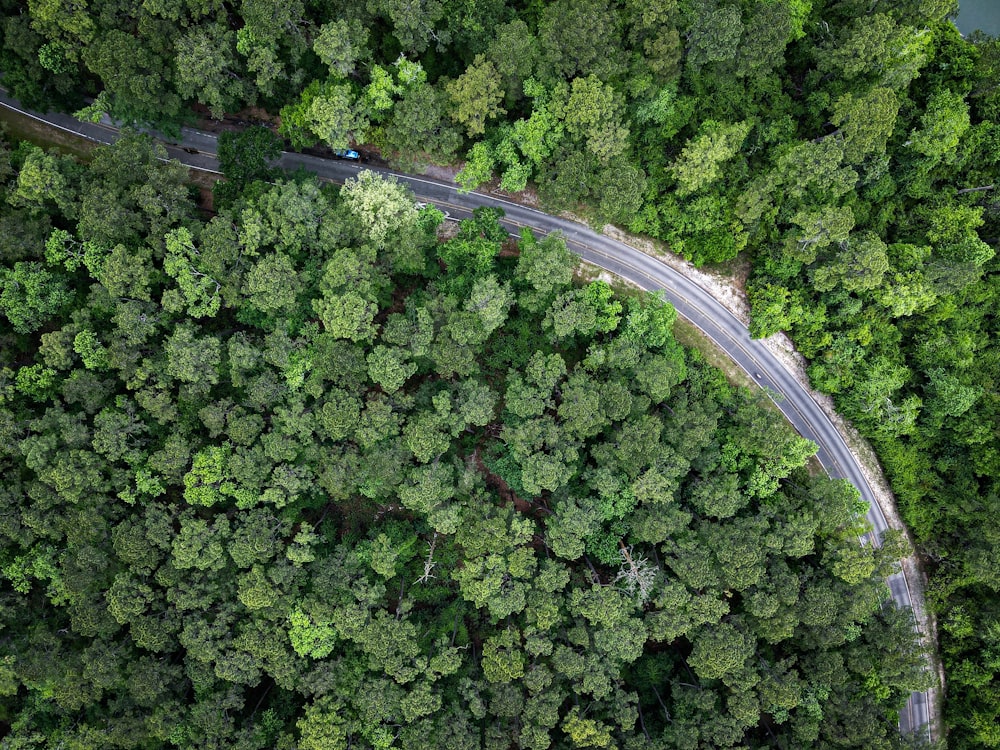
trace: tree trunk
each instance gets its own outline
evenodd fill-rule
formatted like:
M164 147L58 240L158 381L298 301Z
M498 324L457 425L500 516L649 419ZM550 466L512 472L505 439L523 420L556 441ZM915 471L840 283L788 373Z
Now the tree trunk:
M995 185L990 185L973 188L968 188L956 191L956 196L975 192L988 191L994 189Z

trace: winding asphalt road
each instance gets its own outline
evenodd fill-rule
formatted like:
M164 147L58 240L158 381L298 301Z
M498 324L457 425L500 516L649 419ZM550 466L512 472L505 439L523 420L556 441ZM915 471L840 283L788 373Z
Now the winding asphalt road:
M470 216L474 208L486 205L500 206L507 214L503 222L515 235L525 226L540 236L557 231L563 234L571 250L587 262L607 270L647 290L665 293L680 315L692 322L768 393L798 433L819 445L818 459L831 477L848 479L860 491L869 508L867 516L874 530L864 541L877 543L889 525L856 459L841 434L809 393L761 341L752 339L742 322L701 286L673 268L628 245L573 222L491 196L478 193L461 193L452 184L376 169L372 170L392 175L412 189L417 200L435 204L455 219ZM185 128L180 141L167 144L168 155L193 168L219 174L216 135ZM100 143L112 143L120 134L110 122L100 124L82 123L62 113L37 114L24 109L4 92L0 94L0 105L63 131ZM280 167L291 170L302 167L324 178L341 183L366 168L354 163L285 152L277 162ZM913 693L900 716L900 732L933 734L932 713L938 718L941 712L933 693ZM890 576L887 582L894 602L901 607L912 608L910 587L902 570Z

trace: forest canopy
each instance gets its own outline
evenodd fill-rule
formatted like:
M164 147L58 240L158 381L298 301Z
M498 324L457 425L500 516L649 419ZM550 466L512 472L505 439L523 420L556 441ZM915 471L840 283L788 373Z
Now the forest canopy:
M518 193L528 188L548 210L566 210L658 240L692 262L745 271L753 335L788 334L808 361L809 378L873 444L929 575L928 604L936 615L946 679L945 714L950 747L1000 747L1000 348L998 342L1000 207L1000 41L976 35L964 40L949 20L956 0L558 0L526 3L498 0L216 1L0 0L0 65L4 86L29 106L173 130L198 118L264 123L291 148L357 148L412 172L430 163L454 165L459 185ZM239 294L213 254L216 244L235 240L282 253L254 268L253 303L260 318L289 318L303 289L291 250L265 222L214 226L207 235L174 233L181 192L150 173L157 187L110 187L49 155L23 155L8 200L20 217L4 219L4 242L17 249L4 304L9 325L22 334L75 304L78 291L36 255L39 235L79 265L88 258L80 232L111 249L120 270L99 284L139 303L160 277L135 277L132 255L155 260L177 289L162 302L172 314L225 315ZM379 325L381 280L348 290L346 269L302 316L362 344ZM216 195L221 207L264 198L252 181L275 179L265 168L274 137L242 142ZM379 387L405 391L414 354L405 359L390 341L374 358ZM197 328L181 328L170 377L187 370L182 352L200 352ZM569 296L547 331L570 331L584 306ZM452 250L439 262L474 269L483 260ZM21 377L46 395L50 376L44 366ZM83 330L80 348L100 363L99 340ZM205 350L223 366L229 353L221 341ZM420 243L393 251L416 261ZM608 319L595 311L578 335ZM603 292L591 291L586 305L598 305ZM137 244L139 228L156 239ZM49 225L68 233L51 240Z
M672 336L675 311L654 296L616 294L606 283L574 281L575 260L558 235L512 241L489 208L442 235L440 211L417 207L400 184L365 171L339 189L308 177L254 183L212 217L195 210L181 167L141 136L129 136L83 165L25 144L0 153L4 181L0 244L0 383L0 640L0 725L8 748L499 748L900 747L896 712L928 679L908 615L889 604L884 580L900 551L890 535L882 551L858 544L865 509L855 488L807 469L815 447L798 436L761 397L733 386Z

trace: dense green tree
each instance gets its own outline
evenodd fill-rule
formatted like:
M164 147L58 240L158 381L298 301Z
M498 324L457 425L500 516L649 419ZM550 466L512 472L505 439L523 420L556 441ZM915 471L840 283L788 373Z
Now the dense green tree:
M412 200L403 186L393 179L382 179L367 170L345 184L342 193L346 207L357 219L371 241L378 247L385 247L391 236L413 229L417 218L417 213Z
M538 24L538 42L542 55L542 69L548 79L587 77L593 75L605 81L619 73L623 67L618 8L601 0L560 0L546 5Z
M384 137L388 146L399 153L397 158L404 164L419 163L424 157L442 161L449 161L454 157L462 143L461 133L449 120L447 113L448 98L445 93L429 85L424 84L413 88L394 107L391 119L385 128Z
M912 130L910 139L906 144L918 153L934 161L949 157L953 154L963 136L970 126L968 106L962 97L949 91L942 91L935 94L928 103L927 109L921 117L921 128Z
M44 326L51 317L64 309L71 299L71 294L64 278L50 272L41 264L36 262L19 262L8 268L0 269L0 308L15 331L27 334Z
M433 41L438 52L450 41L450 35L447 30L437 27L444 17L446 10L445 4L439 0L421 0L413 3L400 0L371 0L367 5L369 12L375 13L387 18L392 28L392 34L399 46L406 52L420 53L425 51Z
M458 79L448 84L446 88L452 107L451 117L464 126L468 135L473 136L482 134L485 130L485 122L507 112L499 105L503 99L500 76L492 62L479 55L475 60Z
M55 204L60 212L72 216L74 211L75 190L71 177L66 174L66 162L59 160L56 156L35 147L28 152L18 172L16 186L8 197L8 201L14 205L44 210L47 205Z
M722 165L736 155L750 129L750 123L745 122L726 126L714 123L706 123L703 127L703 133L687 144L672 168L672 172L678 183L678 192L683 195L695 192L718 179L722 173Z
M540 312L548 307L557 292L567 287L572 279L576 261L567 248L565 240L557 235L547 235L539 241L527 230L521 230L521 252L518 259L514 278L525 288L518 293L517 304L533 312Z
M228 131L220 133L218 141L218 154L221 170L228 180L235 182L240 189L255 180L268 180L275 176L275 172L270 163L281 154L281 141L267 128L257 125L238 132Z
M856 164L871 155L877 156L884 151L888 139L894 126L899 106L898 98L892 89L885 87L875 87L865 94L857 96L849 92L840 97L834 102L832 122L840 128L840 133L844 140L845 158L849 163Z
M621 106L613 89L592 74L584 78L578 77L573 80L565 107L565 126L568 133L585 143L586 147L600 162L605 163L625 150L629 133L627 126L622 122L620 111Z
M601 285L572 287L573 260L560 238L523 236L514 246L496 217L480 216L447 242L434 235L442 216L390 183L365 176L338 191L271 172L276 141L253 129L223 140L220 157L231 187L216 190L215 219L195 214L185 171L134 135L82 166L23 146L0 155L5 207L0 217L0 465L4 635L0 712L17 741L77 746L455 746L891 746L899 701L920 683L908 625L877 609L886 562L852 540L863 531L854 497L797 469L810 453L672 341L670 308L618 299ZM810 377L873 442L928 564L949 687L946 712L956 748L995 744L996 496L996 292L997 44L961 38L945 19L950 0L563 2L544 4L374 1L356 8L298 2L74 4L8 2L0 49L5 85L32 104L82 107L73 96L95 97L81 114L176 128L186 101L217 116L255 104L277 114L294 145L361 146L405 165L451 160L468 148L458 182L469 189L495 178L510 193L536 186L542 203L650 234L699 264L747 258L753 333L788 332L807 359ZM568 562L560 586L542 583L546 551Z
M347 78L354 73L359 62L365 61L370 55L367 49L369 33L356 19L338 19L321 25L313 43L313 49L330 71L342 78Z
M824 72L835 71L844 79L851 80L860 76L864 76L883 85L906 87L925 62L925 49L930 41L929 35L907 26L899 26L889 14L875 13L864 19L857 18L844 33L818 61L818 68Z
M691 11L693 16L686 47L688 65L696 69L711 63L723 63L733 60L738 53L740 41L744 31L744 26L739 8L729 5L720 5L715 2L692 3Z
M289 138L294 146L302 148L320 142L334 149L347 149L353 140L363 138L369 126L369 120L352 87L345 83L315 81L302 92L300 101L281 110L281 132Z
M279 85L297 87L305 77L299 64L302 57L308 50L312 21L307 17L304 3L295 0L276 6L263 0L243 0L238 13L244 25L236 31L236 49L246 60L247 69L254 75L257 88L266 97L274 97L279 89Z
M235 109L244 102L252 102L254 91L241 74L236 51L236 36L227 27L220 25L207 25L195 27L176 41L177 92L185 98L193 98L209 107L213 117L221 118L225 111Z
M82 57L87 66L104 83L104 89L110 97L109 104L112 113L131 121L152 122L176 118L180 111L181 96L166 85L170 77L171 61L160 56L141 39L120 29L108 29L83 48Z

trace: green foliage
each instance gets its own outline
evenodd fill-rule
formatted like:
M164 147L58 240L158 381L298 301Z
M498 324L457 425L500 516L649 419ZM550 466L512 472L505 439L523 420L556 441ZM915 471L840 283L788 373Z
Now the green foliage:
M613 292L606 282L596 281L583 288L563 293L555 299L545 319L545 327L551 329L554 337L561 340L575 335L592 336L596 333L613 331L618 325L622 308L621 302L613 299Z
M72 296L65 279L48 271L39 262L19 262L10 267L0 268L0 311L5 315L11 326L17 333L28 334L41 328L71 302Z
M406 352L399 349L378 345L368 356L368 369L370 378L388 393L393 393L403 386L407 379L417 371L417 365L411 362L407 362Z
M339 19L320 26L312 48L326 66L330 67L331 72L342 78L348 78L355 70L358 62L368 57L367 47L369 32L355 19Z
M281 123L280 132L291 140L294 147L301 148L321 142L334 149L347 149L353 139L362 139L369 125L368 119L350 84L315 81L302 92L300 101L286 106L281 111Z
M378 248L384 248L391 237L397 234L412 232L417 219L417 212L412 199L407 190L393 178L383 178L370 171L365 171L346 182L341 193L345 205L365 232L370 241Z
M845 158L849 163L858 164L867 157L884 153L887 141L893 130L899 107L898 98L892 89L885 87L877 87L862 95L856 96L852 93L846 93L834 102L832 122L839 127L845 143Z
M429 226L402 185L364 173L330 199L309 182L248 189L238 211L177 226L149 214L130 231L159 248L129 257L124 243L107 252L86 237L86 221L40 235L47 261L5 260L5 315L20 324L17 348L2 350L5 450L0 456L11 477L3 496L1 573L11 586L2 624L12 634L0 676L1 708L19 727L36 720L33 706L50 701L41 735L55 737L75 720L82 732L101 731L123 705L136 719L137 744L200 743L209 731L225 742L323 747L355 738L388 747L400 721L419 726L423 744L439 724L471 734L516 721L523 745L625 746L635 740L639 709L652 733L670 732L650 683L628 677L630 665L663 653L659 640L678 644L671 680L697 674L724 714L733 741L761 739L754 706L784 706L771 732L791 731L803 690L786 695L760 676L781 669L816 692L874 695L883 717L909 692L920 653L894 655L891 668L874 659L886 642L911 642L908 624L888 630L839 682L787 665L860 638L877 607L880 561L855 543L862 530L844 493L798 475L812 447L688 356L673 338L674 308L653 297L618 298L604 282L573 286L574 261L561 237L522 235L515 262L500 254L508 236L497 210L479 210L445 243L428 242ZM927 401L943 416L971 413L986 392L943 369L927 385ZM135 142L123 143L124 154L103 155L84 177L100 188L103 170L142 161ZM865 400L899 388L904 371L887 364ZM969 236L931 213L933 242L956 244ZM861 745L896 731L886 718L870 724ZM166 718L222 715L223 704L233 721L221 726ZM414 285L411 269L436 265L430 283ZM421 258L399 259L395 247L409 244ZM758 640L774 650L749 659ZM586 711L566 701L586 694Z
M926 157L935 161L952 155L970 125L968 106L963 97L949 91L942 91L935 94L928 103L927 109L921 117L921 127L912 131L908 145L915 151Z
M242 102L254 99L254 86L237 74L241 67L236 48L236 36L225 23L203 25L191 29L176 41L177 92L186 99L194 99L206 105L214 118L221 119L225 112L237 108Z
M247 185L256 180L268 181L276 176L276 170L269 164L280 156L282 143L272 131L262 126L255 125L238 132L226 131L219 134L218 143L218 156L221 170L228 181L235 183L235 189L241 192Z
M394 184L364 174L337 195L308 180L269 187L277 141L254 127L219 142L227 186L216 189L217 218L203 222L190 202L185 172L136 135L96 154L89 168L27 146L2 156L0 393L2 570L14 587L2 611L8 658L0 664L0 717L19 741L77 746L456 746L589 747L884 746L895 740L891 716L922 673L907 628L876 608L883 563L849 542L861 529L843 496L797 473L810 449L759 417L673 342L671 307L616 299L604 286L572 287L573 258L559 237L521 236L516 261L496 218L480 216L446 244L433 236L440 218ZM511 193L536 185L541 202L652 235L700 265L747 256L753 334L790 333L817 384L873 442L927 561L948 680L949 742L959 748L996 744L996 476L996 212L998 45L989 39L962 40L945 19L950 0L717 2L565 0L536 4L371 1L350 10L302 1L71 6L45 0L13 9L2 21L4 85L29 104L81 107L80 91L97 96L83 114L176 128L187 100L216 116L256 105L282 116L282 133L297 146L363 142L407 167L467 155L456 180L467 190L495 179ZM597 580L624 613L613 625L577 595ZM569 562L563 589L539 584L543 551ZM510 514L534 525L515 533Z
M463 167L456 175L456 181L464 191L470 191L491 179L496 162L491 149L487 143L479 142L467 153L467 159Z
M486 121L507 113L500 105L503 99L502 83L499 74L491 61L480 54L458 79L448 84L446 89L452 104L451 118L464 126L468 135L473 136L484 133Z
M397 160L405 166L421 163L428 158L439 161L451 162L462 144L461 131L452 124L447 116L448 99L446 93L425 83L408 88L402 98L393 108L391 117L383 129L381 136L389 150L398 151Z
M167 255L164 262L164 271L176 280L180 293L179 301L191 316L197 318L215 315L219 310L221 303L221 283L197 267L201 254L194 245L191 233L185 228L180 228L168 234L166 238Z
M8 201L15 206L21 206L40 211L53 204L64 214L72 215L75 192L73 184L64 172L65 168L57 157L36 147L30 147L18 173L15 188L8 197Z
M678 184L678 194L685 195L693 193L721 177L723 164L735 156L750 130L751 122L746 122L727 125L710 122L703 123L701 134L686 145L671 170Z
M578 77L573 80L565 107L565 127L568 134L584 142L587 148L600 162L606 163L626 150L629 130L622 121L620 112L621 104L613 89L592 74L584 78Z

